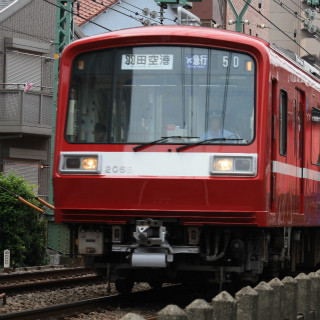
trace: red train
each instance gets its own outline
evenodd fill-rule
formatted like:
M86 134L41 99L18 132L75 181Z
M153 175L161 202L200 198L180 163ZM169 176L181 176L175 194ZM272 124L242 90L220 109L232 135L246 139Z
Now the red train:
M117 278L116 284L119 291L129 291L134 281L147 281L153 286L160 286L163 281L182 281L187 277L211 279L221 283L235 276L254 281L265 271L277 272L287 269L294 271L301 263L311 267L320 263L320 81L311 73L317 73L316 69L297 57L292 59L260 39L237 33L196 27L167 26L129 29L87 38L74 42L66 48L61 58L54 169L55 222L69 224L75 241L73 251L84 256L88 266L107 271Z

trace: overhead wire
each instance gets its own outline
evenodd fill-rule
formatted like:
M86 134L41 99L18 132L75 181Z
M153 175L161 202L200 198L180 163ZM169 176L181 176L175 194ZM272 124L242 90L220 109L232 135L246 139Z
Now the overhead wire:
M297 3L293 0L289 0L296 5L301 11L304 11L303 7L302 7ZM304 16L298 15L302 18L301 19L305 20L308 18L302 17ZM320 20L320 18L316 17L313 19L318 20Z
M303 47L294 39L279 27L273 22L264 15L257 9L245 0L242 0L248 4L251 9L252 9L261 16L269 23L275 27L279 31L286 36L289 40L293 41L296 45L316 60L320 62L320 60ZM295 13L295 11L291 9L286 5L284 5L282 1L272 0L277 4L282 7L289 13L296 17L300 16L302 23L305 19L301 16ZM112 10L113 10L119 13L142 23L140 19L137 19L133 17L111 7L99 2L95 0L90 0L92 1ZM78 14L75 14L79 17L103 29L108 31L112 31L112 30L89 19ZM60 7L58 5L48 0L42 0L45 2L56 7ZM11 28L13 32L14 31L26 34L32 36L31 34L28 34L18 30ZM138 9L142 10L142 9L131 4L126 3ZM75 13L63 8L68 12L73 14ZM2 25L0 27L9 28ZM45 41L51 42L49 39ZM126 9L132 12L130 9ZM137 14L141 16L143 15ZM157 20L151 19L155 21ZM120 6L123 8L125 7ZM294 0L289 0L292 1Z
M0 29L9 31L26 35L34 38L39 40L47 42L51 44L55 44L55 43L54 39L52 39L40 36L41 35L36 35L10 27L0 24ZM80 18L85 20L90 23L102 28L107 31L114 31L110 29L87 18L79 14L77 14L73 12L73 14L79 17ZM121 14L125 15L141 23L142 23L142 21L124 13L120 11L116 10L117 12ZM48 0L42 0L45 2L56 7L60 7L58 5ZM140 8L129 3L125 3L132 6L142 11L143 9ZM131 12L135 12L124 7L120 6L122 8L127 10ZM108 6L104 4L102 5L111 9L111 10L115 10L109 6ZM175 21L175 20L164 17L164 19ZM152 20L158 23L161 23L151 18L149 19ZM71 13L70 11L65 8L64 9L64 10ZM95 2L99 4L101 4L99 2L92 0ZM137 15L144 16L142 15L137 13Z
M136 6L128 2L125 2L126 4L135 8L139 10L143 11L143 9ZM175 22L177 21L174 19L172 19L165 17L164 16L164 20L167 20Z
M143 22L142 18L146 18L147 17L146 16L137 12L124 7L117 3L115 5L123 9L135 14L136 16L140 16L143 17L139 19L135 18L131 15L129 15L123 12L116 9L112 6L109 6L103 3L103 2L104 1L100 2L96 0L90 0L92 1L107 8L115 11L126 16L138 21L143 24ZM159 24L161 24L161 21L159 20L154 19L150 17L147 18L147 19L151 21L153 21ZM139 10L143 11L143 9L139 8ZM175 21L171 19L169 19L172 21ZM128 4L130 3L125 3ZM137 6L136 8L138 8ZM168 19L167 17L166 19Z
M298 12L292 9L281 1L282 0L272 0L281 7L283 8L289 13L298 19L300 19L301 23L302 22L307 18L302 17Z
M74 15L76 15L81 18L85 20L90 23L91 23L108 31L114 31L112 30L97 23L96 23L89 19L77 14ZM51 2L52 1L47 0L43 0L43 1L52 5L59 8L61 7L56 4ZM71 11L66 9L65 7L64 10L70 13L74 14L74 12Z
M304 9L297 3L293 0L290 0L292 3L296 5L299 9L303 11Z
M314 60L319 62L320 64L320 60L306 49L302 46L294 39L284 31L268 18L264 15L262 14L260 10L256 9L252 4L246 1L248 0L244 0L242 1L249 5L248 6L260 15L269 23L272 25L279 31L292 41L301 49L313 58Z
M93 2L105 7L106 8L112 10L121 14L128 17L133 19L141 23L144 23L141 20L136 18L131 15L129 15L112 7L113 6L109 6L103 3L103 1L100 2L96 0L90 0ZM136 14L134 11L130 11L133 12Z
M300 20L301 23L305 23L304 22L309 19L307 18L302 16L292 9L285 5L283 3L281 0L278 1L280 2L276 2L279 0L273 0L274 2L283 8L289 13L293 15L295 17ZM303 10L303 8L297 4L292 0L290 0L291 2L295 4L302 10ZM320 20L319 18L315 17L314 19L316 20ZM318 27L316 31L318 31L319 33ZM300 19L298 18L299 16L300 18Z

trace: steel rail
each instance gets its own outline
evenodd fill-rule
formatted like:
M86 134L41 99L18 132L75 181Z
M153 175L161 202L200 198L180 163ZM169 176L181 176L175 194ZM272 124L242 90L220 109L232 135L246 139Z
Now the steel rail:
M90 272L95 272L92 270L81 267L77 267L79 268L67 268L51 269L35 270L23 272L19 272L1 273L0 276L0 280L3 276L3 278L7 278L7 279L11 277L14 278L21 278L26 277L26 278L39 275L55 275L61 273L66 273L73 274L71 273Z
M86 300L74 302L72 303L55 305L47 307L17 312L4 314L0 314L0 319L26 320L43 319L47 319L50 317L59 316L63 314L70 315L77 312L77 313L86 311L91 310L95 310L99 307L103 307L108 303L114 302L111 300L119 299L118 294L114 296L97 298Z
M0 320L8 319L17 320L22 320L47 319L53 317L64 315L65 316L69 316L75 313L84 312L96 311L98 307L104 308L104 307L121 302L131 301L130 303L137 301L144 301L148 298L158 296L159 291L160 292L165 294L168 291L173 290L179 286L175 285L169 286L165 287L156 292L152 289L150 289L134 292L130 294L126 295L117 294L104 297L96 298L74 302L65 304L61 304L35 309L4 314L0 314ZM156 319L156 317L152 317L151 319Z
M90 276L74 278L64 278L58 279L44 280L40 280L35 282L19 283L21 284L4 285L0 286L0 290L6 292L6 293L13 292L17 292L24 291L35 288L41 288L45 287L45 288L69 285L72 283L77 283L81 282L82 283L91 282L95 280L102 278L97 275L92 275Z
M97 280L102 277L89 270L82 268L77 269L64 269L45 271L40 271L23 274L12 274L4 276L0 276L1 283L0 286L0 291L8 293L11 292L24 291L32 288L55 287L60 285L64 285L72 283L80 283L91 282ZM59 277L61 278L52 278L53 277ZM14 281L17 283L12 283Z
M21 280L26 279L32 279L37 277L38 276L47 276L47 277L59 275L59 274L74 275L84 273L82 274L93 272L95 271L91 270L81 267L77 267L79 268L69 268L49 269L37 270L33 271L29 271L18 273L17 272L5 273L0 274L0 279L5 281L9 279L12 280L17 279Z

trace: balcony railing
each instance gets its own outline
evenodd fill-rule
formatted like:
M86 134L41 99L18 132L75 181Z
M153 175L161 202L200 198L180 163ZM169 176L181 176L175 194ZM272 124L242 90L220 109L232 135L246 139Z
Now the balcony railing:
M0 133L19 133L44 135L49 136L51 135L52 121L52 109L53 99L52 94L49 89L45 94L44 90L34 91L26 91L20 87L14 88L10 85L11 89L0 89Z

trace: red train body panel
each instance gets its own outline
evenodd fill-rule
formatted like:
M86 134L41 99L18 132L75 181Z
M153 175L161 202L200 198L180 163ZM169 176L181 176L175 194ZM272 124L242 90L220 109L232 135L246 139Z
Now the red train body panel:
M98 224L106 235L111 227L110 242L121 244L132 251L132 269L149 268L147 254L155 254L157 244L146 245L138 234L144 232L136 221L152 221L174 223L187 234L174 241L184 246L189 245L201 255L204 250L208 261L222 261L214 251L236 250L239 244L232 246L238 238L230 238L229 232L250 233L250 240L245 236L240 237L243 255L249 251L255 233L262 246L279 238L282 245L266 245L257 258L251 260L262 264L269 261L271 251L282 259L284 254L291 255L293 248L284 244L293 234L295 239L301 239L302 227L320 226L320 116L320 82L300 65L259 39L235 33L212 29L174 26L129 29L79 40L68 46L61 57L54 168L55 222L79 225L79 229L90 230ZM218 109L220 122L222 137L207 139L201 137L201 129L208 129L210 118ZM95 144L93 134L94 122L98 118L104 120L109 141ZM82 168L80 162L91 156L98 162L93 173ZM253 268L235 258L238 273L254 269L259 274L262 267ZM167 252L157 267L167 267L172 261L168 256ZM137 224L134 239L127 232L126 226ZM164 231L165 239L158 249L166 246L169 235ZM318 236L316 227L312 236L317 244ZM122 236L118 240L113 231L118 229ZM137 245L142 248L143 254L138 255ZM122 251L115 245L110 251ZM203 243L212 242L214 249ZM238 131L226 137L232 129ZM220 238L214 234L225 234ZM312 263L318 263L315 256ZM195 230L195 240L191 234Z

